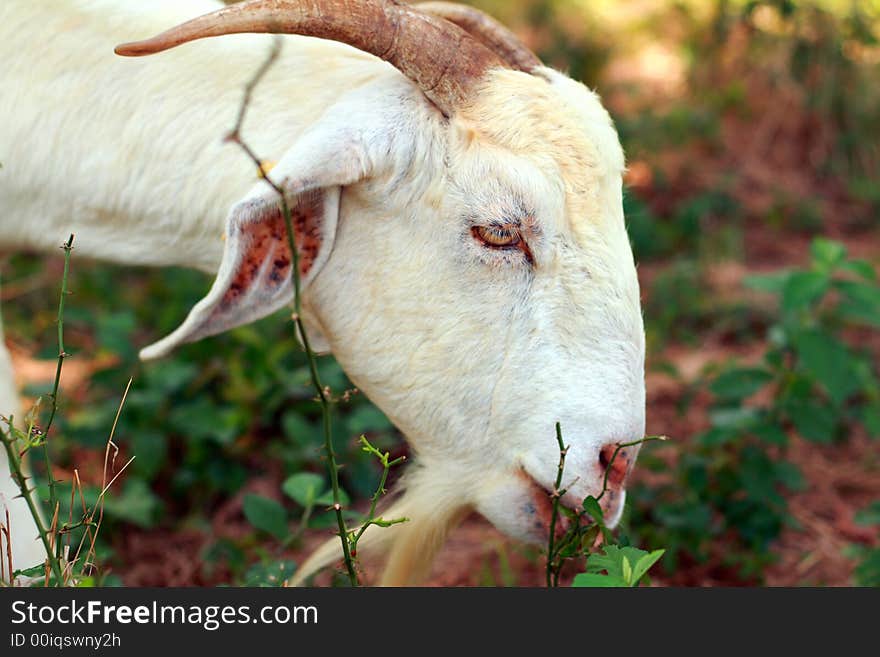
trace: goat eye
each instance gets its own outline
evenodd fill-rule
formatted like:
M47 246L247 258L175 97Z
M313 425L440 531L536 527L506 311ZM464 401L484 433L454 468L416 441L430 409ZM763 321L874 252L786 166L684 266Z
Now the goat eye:
M521 242L521 238L519 232L514 229L508 229L497 226L473 226L472 233L475 238L486 246L492 248L510 248L518 246Z

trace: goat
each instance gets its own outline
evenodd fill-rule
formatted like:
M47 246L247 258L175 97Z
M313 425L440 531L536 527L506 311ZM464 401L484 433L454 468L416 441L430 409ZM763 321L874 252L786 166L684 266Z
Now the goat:
M543 64L505 28L472 8L437 1L411 6L395 0L255 0L226 7L212 0L119 3L108 0L34 0L0 6L0 159L0 248L54 250L59 237L75 232L79 253L120 263L188 266L217 274L213 286L174 333L140 352L143 358L159 358L177 346L255 320L291 303L290 256L274 191L253 178L253 165L219 140L234 122L242 88L257 66L265 43L255 32L285 33L283 53L262 83L250 108L247 137L256 152L277 163L271 174L291 202L301 266L303 318L315 349L333 353L348 376L402 431L416 456L386 517L407 516L410 522L366 533L360 547L388 553L382 584L415 584L424 578L446 534L468 510L475 509L506 534L533 543L546 540L558 458L553 425L559 420L569 444L563 503L573 508L603 486L610 448L645 433L644 338L638 283L621 207L624 156L610 117L593 91ZM617 457L602 504L610 526L621 517L625 480L638 452L635 447ZM315 553L295 576L297 584L341 555L336 537ZM136 60L112 56L115 43L175 26L153 38L116 47L121 56L164 54ZM40 561L35 549L16 544L17 562ZM26 525L21 506L13 502L14 525Z

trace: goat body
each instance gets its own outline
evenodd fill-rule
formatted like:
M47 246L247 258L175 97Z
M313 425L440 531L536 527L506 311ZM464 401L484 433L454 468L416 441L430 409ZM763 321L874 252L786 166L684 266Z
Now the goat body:
M253 76L270 44L265 36L240 35L194 44L151 60L124 59L113 55L114 46L127 38L161 29L223 5L212 0L157 0L145 3L110 0L32 0L1 3L0 94L0 153L3 169L0 179L0 249L54 252L70 231L75 233L78 254L126 264L193 267L216 274L223 250L222 238L227 211L254 185L254 166L236 149L222 141L235 122L245 83ZM290 36L278 62L264 79L250 109L246 131L248 142L265 158L274 161L344 93L384 81L394 87L400 75L383 62L336 42Z
M238 35L170 52L163 60L126 60L112 55L116 43L161 29L223 5L212 0L158 0L147 3L121 3L116 0L30 0L0 4L0 140L0 250L54 252L70 232L76 234L76 254L124 264L189 267L215 274L221 261L225 223L229 208L253 186L254 166L223 139L235 122L245 84L252 78L269 45L266 36ZM258 152L274 160L340 98L340 90L351 91L372 84L400 86L399 74L383 62L337 42L292 36L250 106L246 137ZM11 501L15 560L29 565L42 560L42 545L32 539L37 531L22 500ZM4 345L0 345L0 413L8 416L19 411L10 357ZM8 473L5 453L0 449L1 494L10 501L18 492Z

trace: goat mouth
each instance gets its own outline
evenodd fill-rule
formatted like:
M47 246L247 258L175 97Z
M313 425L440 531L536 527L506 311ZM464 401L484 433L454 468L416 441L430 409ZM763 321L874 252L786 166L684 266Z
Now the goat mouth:
M555 491L546 487L523 471L522 475L525 479L530 489L528 500L525 505L525 510L533 519L532 524L538 535L546 539L554 521L553 516L554 501L556 497ZM560 512L556 514L554 530L555 538L560 538L567 532L571 524L571 519L568 514ZM579 508L571 505L571 501L564 497L559 504L560 509L564 508L577 513Z
M526 511L533 516L533 527L545 540L548 535L553 518L553 508L556 497L553 489L548 488L523 470L522 474L530 488L529 500L526 504ZM554 527L555 538L560 538L569 530L574 522L581 522L580 517L591 522L591 518L584 513L582 506L582 501L569 492L560 499ZM600 504L606 521L606 525L610 530L617 524L624 494L619 491L607 490L601 499ZM570 517L574 513L578 519Z

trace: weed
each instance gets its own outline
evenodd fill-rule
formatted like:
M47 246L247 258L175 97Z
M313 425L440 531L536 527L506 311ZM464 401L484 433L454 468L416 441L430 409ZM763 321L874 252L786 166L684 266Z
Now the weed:
M647 442L667 440L665 436L651 436L627 443L618 443L607 465L602 489L597 497L589 496L583 500L581 509L569 509L561 505L561 500L568 490L561 488L568 448L563 441L561 426L556 423L556 437L560 455L554 490L551 494L552 503L548 539L546 569L546 583L548 587L557 587L563 565L571 560L586 557L586 572L576 576L572 586L579 587L603 586L607 587L638 586L648 571L664 555L664 550L658 550L648 553L630 546L617 544L612 533L606 525L600 502L608 490L608 478L615 460L622 449ZM567 527L561 536L557 537L557 523L563 515L568 519ZM597 553L594 547L600 534L603 542L601 554Z

